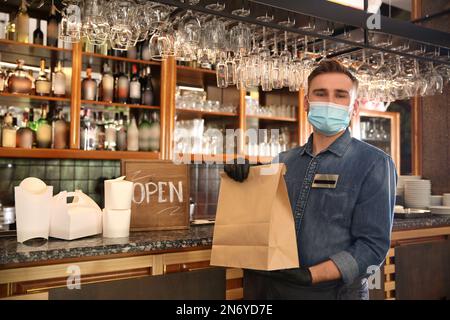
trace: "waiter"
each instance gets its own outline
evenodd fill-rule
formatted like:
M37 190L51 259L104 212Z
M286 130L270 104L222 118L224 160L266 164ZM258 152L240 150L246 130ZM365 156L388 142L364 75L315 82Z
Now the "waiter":
M397 177L396 168L390 156L377 148L351 137L348 127L351 119L359 111L356 99L358 80L343 66L335 60L323 60L308 76L308 92L304 99L309 122L313 127L313 132L305 145L279 154L279 161L287 166L285 179L295 222L300 268L275 271L264 271L244 270L244 299L368 299L368 278L385 260L390 244ZM226 174L238 182L247 179L249 164L226 164L225 169Z

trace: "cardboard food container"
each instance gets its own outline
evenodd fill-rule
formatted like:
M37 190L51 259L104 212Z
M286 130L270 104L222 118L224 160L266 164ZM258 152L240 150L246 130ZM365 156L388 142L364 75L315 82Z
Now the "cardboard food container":
M81 191L77 190L73 192L62 191L52 199L52 210L50 222L50 236L56 238L67 240L77 239L102 233L102 211L95 201ZM74 197L73 203L67 203L67 197Z

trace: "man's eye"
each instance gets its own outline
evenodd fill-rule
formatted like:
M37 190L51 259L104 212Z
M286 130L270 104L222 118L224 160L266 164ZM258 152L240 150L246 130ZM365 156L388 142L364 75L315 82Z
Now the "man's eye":
M317 95L315 96L322 96L320 97L325 96L325 94L320 92L315 94Z

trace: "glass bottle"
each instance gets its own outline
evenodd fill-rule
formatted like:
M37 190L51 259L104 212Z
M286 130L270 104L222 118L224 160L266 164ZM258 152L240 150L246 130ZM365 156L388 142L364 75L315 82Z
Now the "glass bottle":
M28 112L24 112L23 115L22 126L18 129L17 134L17 146L21 148L30 149L33 147L34 134L32 129L29 126L29 119Z
M110 68L106 62L103 67L103 73L102 80L100 86L100 91L101 101L107 102L111 103L113 101L114 87L114 78Z
M141 85L138 73L136 64L132 64L132 74L130 84L130 90L129 94L130 98L130 103L133 104L140 104L141 100Z
M137 46L133 46L133 47L128 48L127 52L126 52L128 60L129 59L137 59L138 55L138 53Z
M94 119L96 119L96 116L92 120L91 114L91 110L86 110L83 116L81 124L81 130L80 143L81 149L86 150L96 150L96 125Z
M5 29L6 35L6 39L14 41L16 41L16 35L17 37L16 31L16 27L15 18L12 12L9 15L9 20L7 25Z
M36 44L42 45L44 44L43 33L40 27L41 27L41 20L39 19L37 19L37 26L33 33L33 43Z
M6 74L0 65L0 92L3 92L5 90L6 82ZM1 60L1 54L0 56L0 62Z
M46 74L45 69L45 60L43 57L40 61L40 70L39 75L35 82L35 88L36 94L42 96L46 96L50 95L51 89L51 83Z
M52 0L52 4L50 12L50 16L48 17L47 24L47 46L58 47L58 20L56 14L56 8Z
M22 0L21 3L19 11L16 18L16 23L17 41L19 42L28 43L29 41L29 16L27 12L27 5L25 0Z
M45 104L43 107L42 105L41 117L37 122L37 136L36 134L37 146L39 148L50 148L52 144L52 127L48 120L47 119L47 107Z
M117 102L122 103L127 103L129 91L129 79L127 75L125 73L125 64L122 64L119 73L117 84Z
M151 147L152 143L151 144L152 136L152 128L150 123L148 119L147 113L144 111L139 126L139 151L151 151Z
M117 128L119 120L119 115L117 112L115 115L114 121L108 121L108 122L105 127L105 149L107 150L114 151L116 150L117 140Z
M122 113L124 112L120 112L120 114L118 124L116 130L117 128L117 150L122 151L128 150L127 149L127 130L126 126L127 120L127 116Z
M36 145L37 127L37 123L34 119L34 109L32 108L31 107L28 116L28 122L27 126L32 130L33 135L33 139L32 144L34 148Z
M104 116L102 111L98 111L98 118L96 124L96 149L99 150L105 150L106 135L105 128L105 121Z
M147 66L146 73L145 84L143 89L142 98L142 103L143 105L152 106L154 103L154 91L152 81L151 68Z
M151 56L149 44L149 40L147 39L141 43L141 59L146 61L150 61L151 60Z
M92 78L92 69L89 65L86 70L86 76L87 76L82 82L82 99L85 100L91 100L95 101L96 100L97 92L97 85L96 81Z
M59 97L65 97L66 93L66 77L62 69L61 61L58 61L57 66L55 69L55 71L53 79L53 90L54 96Z
M16 129L13 125L13 118L11 114L12 113L7 113L7 114L4 119L4 123L2 127L2 147L15 148L16 146Z
M133 115L131 118L131 122L128 128L127 135L127 150L130 151L138 151L139 149L139 131L137 126L135 117Z
M28 74L23 68L24 60L19 59L17 62L17 66L15 70L8 78L7 82L8 86L8 90L10 93L23 94L29 94L31 91L33 83Z
M153 151L159 151L160 147L160 124L159 117L157 112L153 112L152 115L152 121L150 125L151 126L150 131L151 136L150 137L150 150Z
M66 149L68 146L68 130L69 126L67 122L65 120L62 111L62 109L58 109L57 113L52 122L52 148L57 149Z

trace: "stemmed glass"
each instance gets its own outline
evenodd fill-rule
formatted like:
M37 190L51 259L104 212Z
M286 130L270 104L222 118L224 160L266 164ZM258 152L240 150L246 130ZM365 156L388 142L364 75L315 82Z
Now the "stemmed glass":
M284 49L281 53L280 55L281 63L281 73L282 83L284 87L289 87L290 71L290 67L292 60L292 55L290 51L288 49L288 35L286 30L284 33Z
M278 53L277 32L278 31L275 31L274 36L274 40L273 53L271 57L272 63L272 85L273 89L280 89L283 87L283 83L282 70L283 69L282 60L279 54Z
M270 50L267 45L266 36L266 27L263 27L263 35L262 46L259 50L259 54L261 61L261 66L260 71L261 69L260 82L262 91L271 91L273 87L272 84L272 71L273 63L270 54Z
M60 24L60 28L59 37L62 41L72 43L76 43L80 41L81 37L82 26L81 15L80 0L66 0L62 3L66 5L61 12L62 18Z
M206 8L212 10L217 11L219 12L224 10L226 6L225 3L225 1L218 1L218 0L214 2L205 6Z

